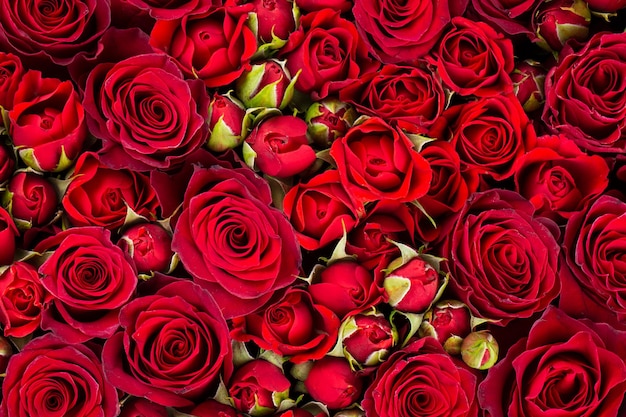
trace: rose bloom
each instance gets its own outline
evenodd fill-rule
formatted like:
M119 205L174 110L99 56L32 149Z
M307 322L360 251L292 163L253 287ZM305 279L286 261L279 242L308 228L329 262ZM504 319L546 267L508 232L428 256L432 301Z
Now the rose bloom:
M531 15L537 5L543 1L539 0L470 0L470 3L474 20L483 21L488 23L499 31L509 35L515 35L520 34L531 35Z
M456 361L446 353L436 339L428 336L415 341L393 354L378 367L373 381L365 393L362 406L368 417L475 417L479 414L476 393L477 377L461 363Z
M626 71L626 33L609 33L603 32L595 35L579 50L575 52L566 48L561 52L559 63L548 73L545 83L546 100L542 120L556 133L560 133L569 137L583 150L605 153L626 153L626 84L623 80L623 75Z
M114 63L101 63L94 68L87 78L84 101L90 129L93 135L103 140L104 146L100 153L103 162L113 168L127 168L144 171L157 168L166 170L180 165L188 155L202 146L206 140L208 132L207 118L209 98L203 83L197 80L186 80L170 57L160 54L143 54Z
M7 186L10 196L11 213L16 221L23 222L32 227L43 226L52 220L57 212L58 199L56 190L52 183L42 176L31 172L19 172L12 177Z
M16 248L16 238L19 234L19 232L10 213L2 207L0 207L0 246L2 249L0 252L0 266L5 265L10 265L13 261Z
M120 414L117 391L104 375L98 351L82 344L71 344L51 334L47 334L32 340L18 353L11 357L2 386L2 402L0 406L0 414L7 417L56 416L89 417L95 416L114 417Z
M25 71L20 59L16 55L8 53L0 52L0 105L6 110L10 110L13 105L14 95L17 90L20 81Z
M382 119L375 117L366 120L361 124L353 126L344 137L337 139L331 146L330 154L336 163L341 180L346 190L362 203L384 199L390 199L400 202L408 202L416 199L426 194L432 177L432 172L428 163L420 154L409 139L401 130L392 128Z
M102 352L103 365L107 379L119 389L133 396L142 397L161 405L175 407L188 407L213 394L220 378L228 380L233 369L231 348L227 325L210 293L190 281L165 277L154 277L150 293L134 299L121 309L119 318L121 329L106 341Z
M569 417L589 417L593 416L614 417L624 415L619 411L626 388L626 366L624 362L626 337L626 332L618 331L603 323L596 323L586 320L575 320L551 305L533 326L527 338L521 339L510 348L505 357L489 371L486 378L479 386L478 395L481 407L492 417L536 417L550 415Z
M282 399L289 398L289 391L292 384L285 375L280 367L263 359L255 359L244 364L234 372L228 384L228 393L234 404L235 408L246 413L255 413L259 410L276 411Z
M294 281L299 271L301 255L294 230L282 211L271 206L271 193L267 183L247 168L228 169L215 166L209 169L196 167L185 194L181 213L174 230L172 248L178 254L183 265L199 284L212 293L226 318L230 318L248 314L265 304L276 290L286 287Z
M170 0L166 1L156 0L129 0L127 2L140 9L147 11L150 16L157 20L170 20L182 18L186 15L194 14L218 6L220 2L213 0Z
M51 307L45 311L42 321L42 328L52 332L68 341L78 343L94 338L109 338L119 326L119 310L134 295L137 284L136 270L119 247L115 246L110 239L110 232L106 229L94 227L77 227L65 230L40 242L35 248L36 253L53 252L39 268L42 284L54 297Z
M514 191L495 189L473 194L460 212L455 224L444 244L443 256L448 260L443 265L451 275L449 285L458 298L469 306L475 316L498 320L497 324L505 325L514 318L525 318L545 309L549 303L559 295L560 287L558 268L559 247L553 234L557 225L547 219L535 218L533 205Z

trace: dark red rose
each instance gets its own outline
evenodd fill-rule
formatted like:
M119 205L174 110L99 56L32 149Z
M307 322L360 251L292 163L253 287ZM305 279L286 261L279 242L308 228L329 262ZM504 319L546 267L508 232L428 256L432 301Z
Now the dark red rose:
M119 241L117 243L134 263L138 272L148 274L152 272L167 272L171 265L174 254L171 248L172 237L164 228L155 223L140 223L132 226L125 230Z
M542 0L471 0L470 4L473 11L476 16L473 20L482 21L488 23L500 31L510 35L531 35L530 20L531 22L531 14L534 10L537 4L542 2Z
M215 166L209 169L196 168L187 188L181 214L174 231L172 247L178 254L183 265L199 284L208 289L215 298L225 317L230 318L247 314L257 309L267 302L275 291L292 283L298 274L301 261L301 256L294 230L282 211L270 206L271 196L268 184L247 168L228 169Z
M257 359L246 363L236 370L233 374L228 384L228 392L233 401L235 408L245 413L257 414L259 410L263 410L263 414L268 414L273 411L277 411L282 400L289 398L289 394L291 383L288 378L284 375L283 370L277 366L263 359Z
M258 43L270 43L276 38L283 40L287 40L291 32L294 31L298 22L299 14L295 12L294 6L295 1L289 0L254 0L250 2L255 6L253 12L255 15L254 20L256 23L255 31L260 42ZM298 7L301 3L298 1Z
M24 58L28 58L29 66L31 62L36 64L41 70L45 69L46 61L61 65L66 65L74 60L77 55L95 55L97 42L105 30L109 27L111 21L110 0L72 0L48 3L35 7L28 0L1 0L0 7L4 12L0 15L0 44Z
M95 226L104 227L111 230L117 230L123 226L127 216L131 211L149 220L156 220L158 204L155 192L150 185L148 176L128 169L112 169L103 165L96 154L89 152L84 154L78 159L70 181L62 200L63 209L71 224L75 226Z
M554 132L564 134L574 141L583 150L608 153L626 153L626 83L621 82L621 77L615 77L611 74L623 74L626 69L626 33L598 33L587 42L582 49L575 52L565 49L561 52L560 62L548 73L545 83L546 102L543 113L543 120Z
M342 12L346 12L352 8L352 0L298 0L297 4L299 8L307 12L318 11L325 8L329 8L335 10L339 10Z
M542 63L531 59L528 59L517 63L515 68L510 75L513 83L514 93L522 105L524 110L528 113L539 110L543 107L545 100L544 87L547 70L543 67Z
M367 56L367 48L352 22L341 17L339 11L326 8L319 11L306 14L301 18L299 29L292 33L287 44L281 51L281 57L287 60L286 66L292 75L301 71L295 87L300 91L311 94L314 99L320 99L337 92L343 87L362 74L377 70L378 65Z
M382 199L389 199L401 202L408 202L416 199L426 194L432 177L432 172L428 163L420 154L406 135L401 131L390 126L382 119L375 117L366 120L362 123L352 127L345 136L332 143L330 154L335 161L342 183L348 192L352 194L362 203Z
M587 41L590 32L589 28L591 21L591 12L588 7L586 2L578 0L559 0L557 1L545 2L539 3L533 12L532 23L532 28L538 39L536 41L539 46L548 51L557 53L562 50L566 42L571 39L583 43Z
M603 323L596 324L586 320L575 320L556 308L549 307L531 329L528 337L520 340L508 350L507 356L489 370L486 379L479 385L478 396L481 407L492 417L536 417L550 415L585 417L598 416L615 417L623 415L619 410L626 388L626 366L624 362L626 337L626 332L618 331Z
M355 402L360 398L363 388L363 379L352 370L348 361L343 358L327 356L314 362L304 382L305 387L313 399L322 403L332 409L341 409L347 407Z
M486 23L473 21L463 17L455 17L452 21L452 26L442 38L438 48L434 51L432 61L442 79L444 84L454 92L464 96L472 95L482 97L513 92L513 86L509 75L514 68L514 54L512 41L496 31Z
M316 153L308 143L307 134L307 125L305 121L295 116L284 115L269 118L263 121L244 139L254 153L254 165L265 174L281 178L291 177L302 172L311 166L316 161Z
M247 25L248 13L253 10L253 4L237 5L235 0L227 0L223 6L209 8L195 14L188 14L179 19L157 21L150 35L150 41L151 45L165 52L177 61L187 76L203 80L207 87L218 87L227 85L237 79L249 65L250 60L257 48L257 42L254 33Z
M9 266L0 276L0 319L5 336L24 337L34 333L39 327L43 310L48 306L52 297L43 287L36 267L24 262L17 262Z
M610 0L612 1L604 0L591 0L587 1L589 8L594 11L608 13L612 13L622 9L626 8L626 1L622 0Z
M36 252L43 253L51 250L51 255L39 268L42 284L54 297L51 307L44 312L42 327L69 341L78 343L95 337L100 338L110 337L119 327L119 312L121 307L127 303L134 294L137 283L136 271L119 247L115 246L110 239L110 232L106 229L94 227L78 227L68 229L40 242L35 248Z
M146 54L132 57L115 64L105 63L96 66L87 79L84 102L88 117L90 131L104 142L104 149L100 152L102 161L113 168L127 167L137 170L147 170L155 168L169 169L181 164L185 158L203 145L207 138L208 130L207 120L209 99L204 84L196 80L186 80L169 56L157 54Z
M25 223L26 225L35 227L42 226L49 222L57 212L58 198L54 186L42 176L31 172L21 172L14 175L7 185L7 190L9 191L11 212L15 220Z
M227 381L232 371L232 355L227 325L214 300L208 292L192 282L185 280L174 280L162 286L153 294L135 298L121 310L119 319L122 329L105 342L102 356L104 369L108 380L119 389L134 396L143 397L160 405L176 407L189 407L213 394L220 377Z
M260 347L288 357L294 363L301 363L309 360L322 358L332 348L336 341L339 325L339 319L330 309L314 302L307 291L297 288L289 288L282 297L266 306L264 310L233 319L233 328L231 335L235 340L246 341L253 341Z
M159 20L170 20L182 18L182 17L204 11L221 5L221 2L216 0L170 0L166 1L154 0L125 0L129 3L140 9L147 11L152 18Z
M81 152L88 133L85 117L85 111L78 95L70 81L63 81L53 78L44 78L39 71L28 71L22 78L14 97L13 108L8 114L10 122L9 132L21 158L28 166L39 171L62 171L69 167Z
M120 414L117 391L105 377L98 354L83 344L71 344L50 334L46 334L29 342L20 352L12 356L2 386L2 402L0 406L0 413L7 417L44 416L56 416L91 417L95 415L106 417L114 417Z
M121 412L120 417L168 417L168 412L166 407L154 403L142 398L135 397L124 402Z
M583 209L586 204L603 192L608 185L609 169L604 159L596 155L588 155L582 152L573 141L562 135L556 136L547 136L538 137L538 147L532 149L522 158L520 166L515 175L516 190L523 196L531 201L535 207L538 215L551 218L558 222L568 218L573 214Z
M361 205L357 205L341 185L338 172L334 170L327 170L311 179L306 183L298 183L286 193L283 203L283 209L294 228L299 242L304 249L315 250L325 246L342 236L344 228L348 233L357 224L358 218L364 211Z
M477 378L473 373L450 357L434 338L427 337L417 340L391 356L379 366L372 384L367 389L362 405L368 417L437 417L441 416L464 417L476 417L478 413L478 403L476 397Z
M4 184L6 181L10 179L14 172L15 168L15 158L12 150L8 146L3 143L0 143L0 184Z
M461 211L453 229L445 242L444 257L448 260L442 265L451 275L449 285L458 298L469 306L474 315L499 321L499 325L505 325L514 318L526 318L545 309L552 300L558 296L561 287L558 272L559 247L553 234L556 225L547 219L534 217L534 208L530 202L513 191L495 189L473 194Z
M339 91L340 99L354 105L361 113L382 118L393 125L397 125L411 131L420 130L430 126L441 113L446 105L446 97L440 80L428 69L420 67L400 66L391 64L382 66L380 71L366 74Z
M14 96L17 90L20 81L25 71L21 61L18 56L8 53L0 52L0 106L9 111L13 106Z
M371 53L383 63L412 63L429 53L438 41L445 27L451 21L450 9L448 0L437 0L433 1L413 0L406 1L390 0L379 1L371 0L356 0L352 11L359 31L365 40Z
M245 415L239 412L234 408L229 405L224 404L220 403L212 399L203 402L197 406L191 411L191 415L199 417L245 417Z
M0 207L0 246L2 249L0 252L0 265L9 265L12 263L16 248L16 238L19 234L19 232L10 213L2 207Z
M588 317L598 321L605 321L621 328L626 328L626 267L622 260L626 251L624 247L626 240L626 203L612 196L602 195L582 211L572 215L566 225L563 243L566 256L566 263L570 273L566 276L568 284L563 286L563 292L560 299L560 307L569 314L578 317Z
M462 169L476 169L479 173L488 175L497 180L501 180L511 177L518 167L520 158L536 144L536 134L534 129L516 96L512 94L505 94L480 99L451 107L443 113L443 117L434 125L429 134L433 137L450 141L454 146L462 161Z

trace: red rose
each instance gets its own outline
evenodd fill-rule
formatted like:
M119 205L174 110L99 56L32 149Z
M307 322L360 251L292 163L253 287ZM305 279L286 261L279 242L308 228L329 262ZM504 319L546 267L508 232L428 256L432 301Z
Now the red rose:
M0 16L0 44L24 58L31 58L27 61L35 63L43 70L46 62L50 60L56 64L65 65L71 62L79 55L92 55L96 53L97 42L111 23L110 0L72 0L48 3L41 7L34 7L28 0L1 0L0 7L4 11Z
M145 399L136 397L124 402L121 412L120 417L168 417L168 412L166 407L153 403Z
M427 54L438 41L445 27L450 21L450 9L448 0L437 0L433 1L413 0L406 1L392 0L377 1L373 0L355 0L353 11L356 25L367 44L371 53L383 63L412 63Z
M155 223L140 223L132 226L125 230L117 243L134 263L137 269L138 273L148 274L152 272L167 272L171 267L174 254L171 248L172 237L164 228Z
M57 172L67 169L81 152L88 133L85 112L78 95L70 81L63 81L53 78L44 78L39 71L28 71L22 78L14 97L13 108L8 114L10 122L9 132L21 158L28 166L39 171L52 171Z
M208 289L215 298L225 317L230 318L247 314L257 309L267 302L275 291L292 283L298 274L301 261L301 255L293 229L283 212L271 206L270 190L267 183L247 168L228 169L215 166L209 169L196 168L187 188L180 217L174 231L172 247L178 254L182 263L197 283Z
M349 406L355 402L360 398L363 388L363 379L352 370L348 361L343 358L326 356L321 359L314 362L304 382L305 387L313 399L322 403L332 409L341 409Z
M455 224L444 244L445 267L451 275L449 284L458 299L467 304L476 316L499 320L498 324L505 325L514 318L526 318L545 309L551 301L559 295L560 287L558 272L559 247L552 232L557 226L547 219L535 218L532 204L516 193L511 191L494 189L489 191L473 194L460 212Z
M29 342L20 352L12 356L2 386L2 402L0 406L0 413L5 417L54 416L91 417L95 415L106 417L114 417L119 415L120 409L117 392L111 383L105 378L98 354L85 345L79 344L71 344L50 334L46 334Z
M589 417L593 416L614 417L624 415L619 411L626 388L626 366L624 362L626 337L626 332L618 331L607 325L575 320L556 308L550 306L533 326L528 337L520 340L508 350L506 357L493 367L478 388L478 397L482 408L492 417L536 417L550 415L569 417Z
M160 405L176 407L188 407L212 394L220 378L228 380L232 371L232 355L227 325L211 295L193 282L185 280L175 280L170 282L162 281L155 293L135 298L120 311L119 319L122 329L107 340L102 353L103 365L107 379L119 389L131 395L146 398Z
M608 13L613 13L625 8L626 8L626 1L622 0L587 0L590 9L594 11Z
M562 59L547 75L545 83L546 102L544 106L543 121L555 132L564 134L573 140L581 149L595 152L626 153L626 84L614 79L610 74L622 74L626 69L626 33L603 33L595 34L580 50L574 52L570 49L561 52Z
M15 220L23 221L29 226L37 227L42 226L51 221L57 212L58 199L56 191L52 183L47 180L42 176L34 173L26 172L21 172L14 175L7 185L7 190L9 191L11 212Z
M325 246L342 236L343 228L349 232L355 225L360 214L364 210L358 206L348 194L340 183L339 176L336 170L327 170L315 176L306 183L298 183L286 193L283 203L283 209L294 228L300 245L306 250L315 250Z
M542 0L471 0L470 3L473 14L477 15L474 20L485 21L497 29L509 35L515 35L520 34L531 35L531 14L534 10L536 6Z
M278 409L282 400L289 398L289 394L291 383L288 378L284 375L283 370L277 366L263 359L257 359L246 363L236 370L232 376L228 384L228 392L233 401L235 407L245 413L257 414L259 410L263 410L263 414L267 414Z
M509 75L514 68L514 55L512 42L483 22L477 22L461 17L455 17L452 21L452 28L443 37L431 60L435 66L445 85L454 92L464 96L474 95L481 97L513 92L513 86Z
M187 76L201 79L209 87L218 87L227 85L237 79L249 65L250 60L257 48L257 42L254 33L247 25L248 13L254 9L252 4L237 5L235 0L227 0L223 6L209 8L199 13L186 15L179 19L173 20L158 20L155 25L150 35L150 44L176 59Z
M4 330L4 335L20 338L33 334L39 327L43 310L47 307L52 298L42 285L36 268L24 262L17 262L9 266L0 276L0 321Z
M156 220L156 214L158 203L155 192L152 188L146 175L127 169L111 169L101 164L98 155L87 151L78 159L69 184L62 200L63 209L71 224L75 226L95 226L104 227L111 230L117 230L124 225L129 210L149 220Z
M219 6L221 2L214 0L172 0L164 2L157 0L126 0L131 4L140 9L147 11L152 18L159 20L170 20L182 18L182 17L200 12Z
M463 165L462 169L476 169L479 173L488 175L499 181L511 177L518 167L520 158L536 144L536 134L534 129L516 96L511 94L483 98L451 107L443 113L443 117L433 126L430 133L432 137L450 141L454 146L461 159Z
M193 409L190 414L193 416L202 417L243 417L248 416L239 412L234 408L229 405L223 404L212 399L203 402L194 408Z
M87 79L84 102L88 117L90 131L104 142L104 149L99 152L104 163L114 168L128 167L137 170L147 170L155 168L168 169L181 165L185 158L204 144L208 133L207 119L209 99L204 84L196 80L186 80L169 56L157 54L146 54L132 57L116 63L102 63L92 70Z
M20 59L15 55L8 53L0 52L0 105L6 110L12 109L13 105L14 96L25 71Z
M15 224L11 215L4 208L0 207L0 247L4 248L0 252L0 266L5 265L9 265L12 263L16 248L16 237L20 234Z
M44 312L42 327L69 341L78 343L93 338L109 338L119 326L118 314L121 307L127 303L134 294L137 283L136 271L119 247L115 246L110 240L109 230L93 227L83 227L69 229L42 241L34 250L40 253L51 251L51 255L39 268L42 284L54 297L51 307Z
M15 159L12 150L6 145L0 142L0 184L3 184L12 177L15 169Z
M340 322L336 315L329 309L319 304L314 303L309 293L299 288L289 288L281 298L266 306L264 310L233 319L233 328L231 335L235 340L246 341L252 341L262 348L286 356L294 363L301 363L309 360L322 358L335 345Z
M367 56L367 49L352 22L341 17L339 12L328 8L319 11L306 14L301 18L299 29L290 35L289 41L281 51L281 57L287 60L286 66L291 74L296 74L301 71L295 86L299 91L312 94L313 99L322 99L330 94L338 92L341 88L350 83L349 79L356 79L362 74L377 70L378 65Z
M347 190L363 203L383 199L389 199L401 202L408 202L416 199L426 194L432 177L432 172L428 163L415 149L408 137L402 131L393 128L380 118L371 118L358 125L353 126L345 136L332 143L330 154L335 161L342 183Z
M254 5L255 22L256 24L255 31L260 43L270 43L276 38L283 40L288 39L289 35L296 27L299 18L299 14L294 6L295 1L289 0L275 0L271 1L263 0L254 0L250 2ZM301 6L299 0L297 6Z
M401 350L396 352L380 365L373 381L366 391L362 406L368 417L418 417L422 416L435 417L476 417L478 413L478 405L475 395L477 382L475 375L448 355L434 338L426 337L415 341Z

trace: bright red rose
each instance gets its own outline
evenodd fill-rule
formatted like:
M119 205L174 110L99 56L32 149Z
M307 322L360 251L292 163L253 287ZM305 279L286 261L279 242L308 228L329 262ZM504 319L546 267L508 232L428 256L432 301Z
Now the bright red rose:
M343 358L327 356L314 362L310 371L305 379L304 384L308 392L314 400L321 402L331 409L339 409L347 407L355 402L360 398L363 388L363 379L352 370L348 361Z
M152 272L167 272L171 265L174 254L171 248L172 237L164 228L155 223L140 223L132 226L125 230L117 243L134 263L138 272L148 274Z
M134 294L137 283L136 271L119 247L115 246L110 239L110 232L106 229L94 227L77 227L68 229L42 241L34 250L40 253L51 251L51 255L39 268L42 284L54 297L52 304L44 313L42 321L42 329L49 330L65 340L78 343L94 338L109 338L119 327L119 309L128 302Z
M419 339L393 354L379 366L372 384L368 387L362 405L368 417L476 417L478 413L478 404L476 396L477 377L465 367L451 358L433 337Z
M7 185L8 192L9 190L11 213L15 219L35 227L42 226L51 221L57 212L58 198L54 186L44 176L29 172L21 172L14 175Z
M561 133L572 139L582 150L607 153L626 153L626 86L621 77L614 77L613 74L623 74L626 70L626 33L609 33L603 32L595 35L578 51L563 49L560 61L548 74L545 83L546 102L544 106L543 121L556 133Z
M352 7L352 0L297 0L297 6L301 9L307 12L319 11L325 8L329 8L335 10L340 10L341 12L345 12L349 11Z
M357 205L340 183L339 175L336 170L327 170L315 176L306 183L298 183L286 193L283 203L283 209L294 228L299 242L304 249L315 250L325 246L342 236L344 228L349 232L357 224L358 218L364 211L361 205Z
M247 168L228 169L215 166L209 169L197 167L187 187L180 217L174 231L172 247L178 254L182 263L197 283L209 290L215 298L225 317L230 318L251 313L267 302L275 291L292 283L299 272L301 254L293 228L282 211L271 206L271 196L268 184Z
M209 98L203 83L197 80L186 80L169 56L158 54L146 54L134 56L116 63L102 63L92 70L87 79L84 102L91 133L104 141L104 149L99 152L103 162L113 168L130 168L135 170L168 169L178 166L192 153L206 142L208 131L207 119Z
M288 43L281 50L281 58L286 59L286 66L292 75L301 72L295 86L299 91L311 94L314 99L321 99L338 91L363 74L376 70L378 65L367 56L367 48L352 22L341 17L339 11L326 8L319 11L306 14L301 18L299 29L291 34Z
M10 213L2 207L0 207L0 246L2 249L0 252L0 266L5 265L10 265L13 261L16 248L16 238L19 234L19 232Z
M95 415L106 417L114 417L119 415L120 409L117 392L114 387L105 377L98 353L83 344L71 344L50 334L46 334L29 342L20 352L12 356L2 386L2 402L0 406L0 414L7 417L52 416L91 417Z
M85 117L85 111L78 95L70 81L63 81L53 78L44 78L39 71L28 71L22 78L14 97L13 108L8 114L10 122L9 132L21 158L28 166L39 171L52 172L62 171L69 167L81 152L88 133Z
M281 400L289 398L289 394L291 383L288 378L284 375L283 370L277 366L263 359L257 359L246 363L236 370L233 374L228 384L228 392L236 408L242 412L254 414L259 412L259 410L263 410L263 414L267 414L273 411L277 411Z
M217 0L170 0L166 1L158 0L125 0L129 3L142 10L147 11L152 18L159 20L169 20L178 19L188 15L204 11L221 5L221 2Z
M287 40L291 32L295 29L298 22L299 14L294 12L294 0L252 0L251 2L254 6L253 12L255 16L254 20L256 24L255 31L260 43L271 43L275 37L282 40ZM298 1L296 6L300 6L300 1Z
M213 297L205 290L187 279L160 283L154 293L135 298L120 311L119 320L122 328L105 342L102 356L104 369L108 380L119 389L134 396L143 397L160 405L176 407L189 407L213 394L220 378L228 380L232 372L232 354L227 325Z
M509 35L516 35L520 34L531 35L531 14L542 0L471 0L470 4L472 11L471 15L477 15L473 20L482 21L488 23L498 30Z
M47 61L60 65L66 65L71 62L79 55L94 56L97 50L97 42L111 23L110 0L72 0L48 3L35 7L27 0L1 0L0 9L4 11L0 16L0 44L24 58L28 58L30 68L32 62L43 70Z
M413 63L418 59L428 54L438 41L444 29L450 21L451 15L448 0L437 0L433 1L413 0L406 1L392 0L379 1L375 0L355 0L353 11L356 25L366 42L371 53L379 60L384 63Z
M0 52L0 106L9 111L13 106L14 96L17 90L20 81L25 71L20 59L15 55L8 53Z
M9 266L0 276L0 319L5 336L24 337L34 333L40 326L42 313L51 301L52 297L43 287L36 267L24 262L17 262Z
M338 318L330 309L314 302L307 291L297 288L290 288L280 298L266 306L264 310L233 319L233 328L231 335L235 340L255 342L260 347L288 357L291 362L299 363L324 357L335 344L340 323Z
M168 417L168 412L166 407L154 403L142 398L133 397L124 402L121 412L120 417Z
M356 199L363 203L383 199L389 199L401 202L410 202L426 194L432 177L432 171L428 163L420 154L406 135L401 131L390 126L382 119L375 117L366 120L361 124L353 126L345 136L332 143L330 154L335 161L342 183L348 192L354 195Z
M124 225L126 217L130 210L149 220L156 220L158 204L155 192L151 186L147 175L127 169L112 169L103 165L96 154L87 151L79 158L71 177L71 181L62 199L63 209L71 224L75 226L95 226L104 227L111 230L117 230Z
M344 356L349 359L353 366L355 361L359 366L377 366L386 359L391 349L395 346L398 334L392 326L388 319L381 313L367 314L373 310L369 309L366 313L360 313L346 318L342 323L339 336L343 349Z
M152 46L165 52L176 60L188 77L200 78L210 88L224 86L236 80L249 66L250 59L257 49L257 42L254 33L247 25L248 13L254 9L252 4L237 5L236 0L227 0L223 6L217 7L211 7L195 14L186 14L179 19L171 20L158 20L150 35L150 42Z
M498 320L497 324L505 325L514 318L525 318L543 310L558 296L561 287L558 272L559 247L552 233L557 233L555 224L549 220L535 217L532 204L514 191L494 189L489 191L473 194L460 212L455 224L444 244L443 256L448 260L442 265L451 275L449 285L458 298L467 304L475 316Z
M626 332L618 331L603 323L596 324L586 320L575 320L556 308L550 306L533 326L527 338L523 338L510 348L505 358L488 371L487 378L479 385L478 396L481 406L492 417L537 417L549 415L568 417L588 417L597 416L616 417L624 414L619 411L626 388L626 366L624 362L626 355Z

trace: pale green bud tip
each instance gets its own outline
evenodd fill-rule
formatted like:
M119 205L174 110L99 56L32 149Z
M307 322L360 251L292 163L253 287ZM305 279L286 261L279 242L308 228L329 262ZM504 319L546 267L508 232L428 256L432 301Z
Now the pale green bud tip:
M464 362L469 366L475 369L484 370L488 369L494 365L498 360L499 346L494 337L487 331L478 331L470 333L467 337L465 337L461 346L461 355Z

